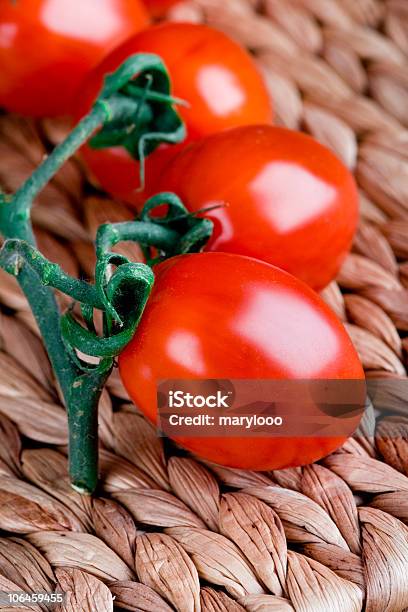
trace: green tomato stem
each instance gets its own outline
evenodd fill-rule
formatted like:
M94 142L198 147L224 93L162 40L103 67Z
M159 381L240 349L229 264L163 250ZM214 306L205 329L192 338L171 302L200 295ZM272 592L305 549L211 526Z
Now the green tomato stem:
M60 385L68 413L70 472L72 487L90 495L94 491L97 480L97 408L101 392L108 373L88 375L83 373L67 348L61 333L61 315L53 292L49 285L61 290L74 298L96 307L102 307L95 288L67 275L56 265L43 258L33 247L35 243L30 214L33 200L66 161L93 133L109 116L109 104L98 102L66 138L40 165L12 197L3 196L0 200L0 230L3 237L23 240L18 245L16 239L6 242L1 253L5 268L15 275L29 303L36 320L54 371ZM93 384L83 384L80 389L76 389L77 379L81 377L91 376Z
M54 294L50 289L41 285L39 277L37 273L18 252L10 251L7 241L1 252L0 261L1 266L11 274L15 276L28 301L41 333L51 362L55 372L59 373L58 377L64 397L69 396L72 384L77 374L76 368L70 359L65 347L60 333L55 332L60 329L60 316Z
M68 422L69 426L69 469L72 487L81 494L92 494L96 488L98 481L98 405L101 394L112 367L112 360L104 360L94 371L90 371L77 377L72 384L69 400Z
M154 276L148 265L129 262L125 257L111 252L113 246L123 240L137 241L149 252L153 246L165 257L198 250L211 233L211 221L190 216L175 194L160 194L150 199L144 217L134 222L103 225L97 233L97 260L94 285L69 276L57 265L47 260L36 249L30 214L34 199L70 156L92 136L91 146L123 146L140 160L141 174L144 157L163 141L173 143L180 142L184 136L184 125L172 105L174 101L170 94L170 81L164 65L159 57L147 53L129 57L113 74L106 77L104 86L92 109L42 163L13 196L0 193L0 233L7 239L0 253L0 266L16 277L29 303L38 325L55 374L61 388L68 414L69 432L69 459L71 483L74 489L84 494L92 494L98 483L98 425L97 410L101 392L113 366L113 360L133 337L153 284ZM81 303L86 328L79 324L70 312L61 315L52 289L58 289ZM170 213L163 219L150 218L148 212L164 200L170 205ZM104 336L97 336L93 324L94 308L102 309ZM77 350L100 358L96 366L84 362L78 357Z
M101 301L94 287L64 273L59 266L48 261L34 248L35 242L31 221L31 207L35 198L60 168L75 152L110 116L108 101L96 103L88 115L84 117L61 144L56 147L13 196L0 196L0 231L4 237L14 239L6 241L1 254L2 266L15 275L29 303L37 323L53 368L61 388L68 414L70 471L72 486L84 493L90 494L94 491L97 480L97 409L101 392L112 365L111 360L102 373L94 372L84 374L64 341L61 331L61 315L51 286L60 290L77 300L97 308L103 307ZM91 385L87 380L87 376L93 381ZM78 378L83 382L77 387Z
M3 196L0 202L0 231L5 238L19 238L33 245L35 241L32 229L30 214L33 201L36 197L61 167L110 115L108 102L96 102L90 113L83 118L62 143L57 146L54 150L31 175L12 197Z
M152 245L161 250L168 252L174 250L180 238L180 233L167 227L149 222L137 221L130 221L112 224L104 224L99 227L96 238L96 252L99 257L118 243L122 241L134 241L144 245Z
M93 302L94 288L89 284L89 293L84 293L82 284L78 292L77 279L71 278L61 271L61 278L58 279L58 266L49 262L32 246L19 240L7 240L0 253L0 265L15 276L28 301L39 328L54 371L58 379L68 412L69 432L69 451L70 475L73 488L89 495L94 491L97 481L97 411L100 395L113 364L113 360L105 360L103 369L85 371L79 367L65 344L61 330L61 316L52 290L47 285L52 285L54 278L56 287L69 293L74 287L72 294L80 294Z
M60 266L48 260L34 247L26 242L16 239L8 239L4 245L2 251L2 257L5 258L9 252L20 259L29 263L30 267L35 271L38 276L39 281L44 286L49 286L59 290L77 301L99 309L103 309L104 305L97 292L95 286L89 283L73 277L64 272Z

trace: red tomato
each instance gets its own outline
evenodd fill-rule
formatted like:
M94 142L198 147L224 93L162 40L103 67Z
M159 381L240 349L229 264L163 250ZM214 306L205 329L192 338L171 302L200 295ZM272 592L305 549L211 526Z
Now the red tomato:
M87 112L99 91L105 74L114 70L131 54L142 52L156 53L162 57L170 73L174 95L186 101L190 106L178 108L186 124L188 137L182 145L162 147L149 156L146 166L147 174L146 183L153 185L163 167L177 150L185 146L186 142L227 128L254 123L269 123L272 119L272 113L270 99L262 79L250 55L241 47L222 33L207 26L181 23L165 23L146 30L131 38L107 57L94 71L84 86L79 116ZM138 205L145 199L142 193L136 191L140 185L138 165L123 148L96 150L87 146L82 150L87 164L104 189L116 196Z
M148 16L142 0L18 0L2 0L0 14L0 105L11 111L36 116L71 114L74 94L86 73L101 60L104 55L128 37L148 25Z
M343 260L351 245L358 218L358 196L354 180L348 169L327 149L309 136L282 128L267 126L249 126L226 131L209 137L185 149L168 165L157 185L156 191L173 191L178 194L188 209L193 211L219 204L224 206L205 214L215 223L214 233L205 249L230 252L256 257L276 265L303 280L315 289L321 289L335 277Z
M144 3L152 16L158 18L163 17L170 8L174 5L182 1L183 0L144 0Z
M171 258L157 267L155 285L134 338L119 357L120 374L132 400L154 424L157 420L156 383L164 379L363 379L364 374L355 350L343 326L318 295L300 281L275 267L255 259L224 253L202 253ZM277 469L314 462L344 443L344 431L342 436L321 437L287 438L261 437L184 437L175 439L183 446L208 460L238 468L260 470ZM351 418L349 433L355 431L359 418ZM305 408L300 400L298 410L300 419Z

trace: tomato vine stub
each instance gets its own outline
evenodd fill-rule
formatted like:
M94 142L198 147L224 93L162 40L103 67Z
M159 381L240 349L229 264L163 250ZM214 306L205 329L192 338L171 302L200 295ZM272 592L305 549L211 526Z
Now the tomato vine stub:
M362 381L364 374L358 356L344 328L333 313L311 289L290 275L268 264L251 258L222 253L201 253L174 257L156 267L155 284L135 336L119 357L120 373L131 398L150 420L156 425L158 413L157 390L162 380L235 380L239 379L293 381ZM339 447L358 425L361 412L351 417L346 427L333 428L331 435L303 435L298 428L292 436L287 430L284 436L246 436L238 429L238 435L219 436L187 435L185 428L182 435L173 436L181 445L202 457L221 464L244 469L266 470L306 464L317 460ZM292 416L299 421L306 420L311 404L300 399L292 408ZM174 407L174 413L182 416L184 408Z

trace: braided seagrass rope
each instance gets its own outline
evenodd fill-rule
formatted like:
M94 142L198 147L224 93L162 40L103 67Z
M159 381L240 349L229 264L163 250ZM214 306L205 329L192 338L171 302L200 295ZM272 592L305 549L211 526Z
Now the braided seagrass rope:
M172 447L167 448L130 404L115 372L100 404L101 488L96 499L83 498L70 489L67 477L65 413L28 307L12 278L0 272L0 414L0 530L0 590L56 590L68 592L68 601L59 610L103 612L116 609L153 611L258 612L271 611L338 612L400 612L408 608L408 423L406 416L387 418L375 431L374 408L369 406L359 435L317 465L262 474L206 465ZM355 173L361 193L361 222L354 246L337 279L322 294L346 324L369 376L391 379L378 401L405 400L403 388L394 386L397 379L406 379L408 315L408 8L405 0L273 0L193 0L179 3L168 17L213 24L243 42L255 55L273 93L278 123L307 131L334 149ZM39 197L35 210L36 230L42 252L72 274L93 275L92 239L100 222L127 220L133 214L122 205L104 198L84 197L84 176L77 160L71 160ZM65 131L64 124L48 121L37 124L10 115L0 117L0 183L9 190L15 189ZM136 261L141 253L134 244L116 248Z

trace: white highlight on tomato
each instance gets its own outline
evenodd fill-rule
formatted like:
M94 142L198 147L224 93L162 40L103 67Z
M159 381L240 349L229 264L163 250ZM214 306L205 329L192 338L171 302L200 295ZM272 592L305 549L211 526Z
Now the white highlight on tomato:
M283 290L277 285L271 285L270 289L258 291L244 302L243 306L234 323L234 328L248 343L264 354L270 353L270 359L278 364L282 365L289 374L297 378L313 378L327 366L336 360L339 348L336 335L321 313L316 311L315 307L305 301L303 295L299 298L295 291ZM263 328L259 324L259 319L265 322ZM295 337L297 342L292 342Z
M196 83L200 94L214 114L221 116L225 116L232 113L241 107L245 100L245 96L241 88L237 77L230 71L220 66L215 65L211 66L206 66L199 70Z
M107 37L119 31L122 26L122 21L115 11L115 8L111 0L83 0L80 2L72 0L49 0L44 5L42 12L42 21L51 31L77 39L81 39L93 41L96 43L103 42ZM90 28L90 23L95 26Z
M336 191L334 187L318 178L308 171L288 162L273 162L267 164L248 186L249 191L256 197L263 215L282 233L288 233L297 230L310 223L331 207L336 195ZM302 208L299 202L308 202Z
M15 37L17 33L17 25L13 23L0 23L0 47L6 48L11 47L14 41Z
M171 336L168 341L166 346L166 350L169 356L177 363L181 366L186 368L198 375L205 375L205 368L204 357L202 353L202 348L199 339L194 335L186 331L178 331Z

